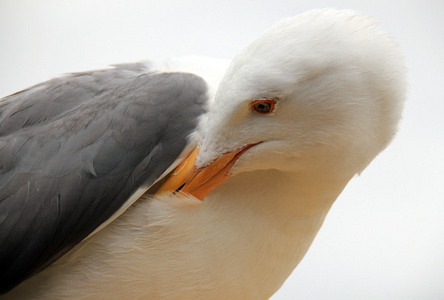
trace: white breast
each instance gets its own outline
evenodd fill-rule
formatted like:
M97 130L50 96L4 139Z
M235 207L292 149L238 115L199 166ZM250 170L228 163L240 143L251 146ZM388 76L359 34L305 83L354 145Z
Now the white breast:
M140 201L109 226L82 243L46 270L23 285L11 295L25 295L29 299L185 299L267 299L280 287L305 254L322 223L332 203L344 186L337 183L323 183L323 193L313 193L313 183L276 171L260 171L237 175L218 188L203 203L193 198L161 197ZM19 291L32 291L32 297Z

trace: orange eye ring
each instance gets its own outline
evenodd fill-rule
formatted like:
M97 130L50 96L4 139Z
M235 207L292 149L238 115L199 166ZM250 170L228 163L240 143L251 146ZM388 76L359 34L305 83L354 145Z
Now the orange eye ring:
M265 100L256 100L251 103L251 109L256 112L262 114L268 114L272 112L273 112L275 104L275 100L263 99Z

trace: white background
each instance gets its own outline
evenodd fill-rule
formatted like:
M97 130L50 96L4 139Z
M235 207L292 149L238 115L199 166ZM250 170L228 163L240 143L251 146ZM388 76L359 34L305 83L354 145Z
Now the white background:
M420 0L306 1L207 1L162 0L158 1L100 1L0 0L0 96L4 96L63 73L99 68L109 64L191 54L214 57L231 58L263 31L282 18L295 15L313 8L351 8L376 17L397 40L405 52L410 84L407 102L399 134L391 146L377 158L361 176L353 179L333 207L324 225L305 258L273 299L444 299L444 59L444 0Z

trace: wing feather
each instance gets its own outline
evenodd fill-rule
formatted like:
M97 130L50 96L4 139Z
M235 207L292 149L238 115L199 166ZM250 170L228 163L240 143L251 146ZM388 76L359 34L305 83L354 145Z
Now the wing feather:
M141 187L150 188L177 158L187 145L187 136L194 131L199 117L204 111L207 98L207 86L200 77L184 73L142 74L139 67L127 65L108 70L74 74L47 82L0 100L0 286L3 293L50 264L91 233L121 208L134 192Z

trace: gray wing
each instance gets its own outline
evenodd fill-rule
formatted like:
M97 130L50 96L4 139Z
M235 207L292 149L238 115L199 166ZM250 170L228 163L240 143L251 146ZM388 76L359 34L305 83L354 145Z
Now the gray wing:
M72 74L63 78L55 79L0 100L0 292L6 292L25 279L42 270L78 243L115 213L139 187L152 185L176 159L187 144L187 136L194 131L199 116L203 113L207 98L207 86L201 78L191 74L177 73L142 74L136 65L92 72Z

